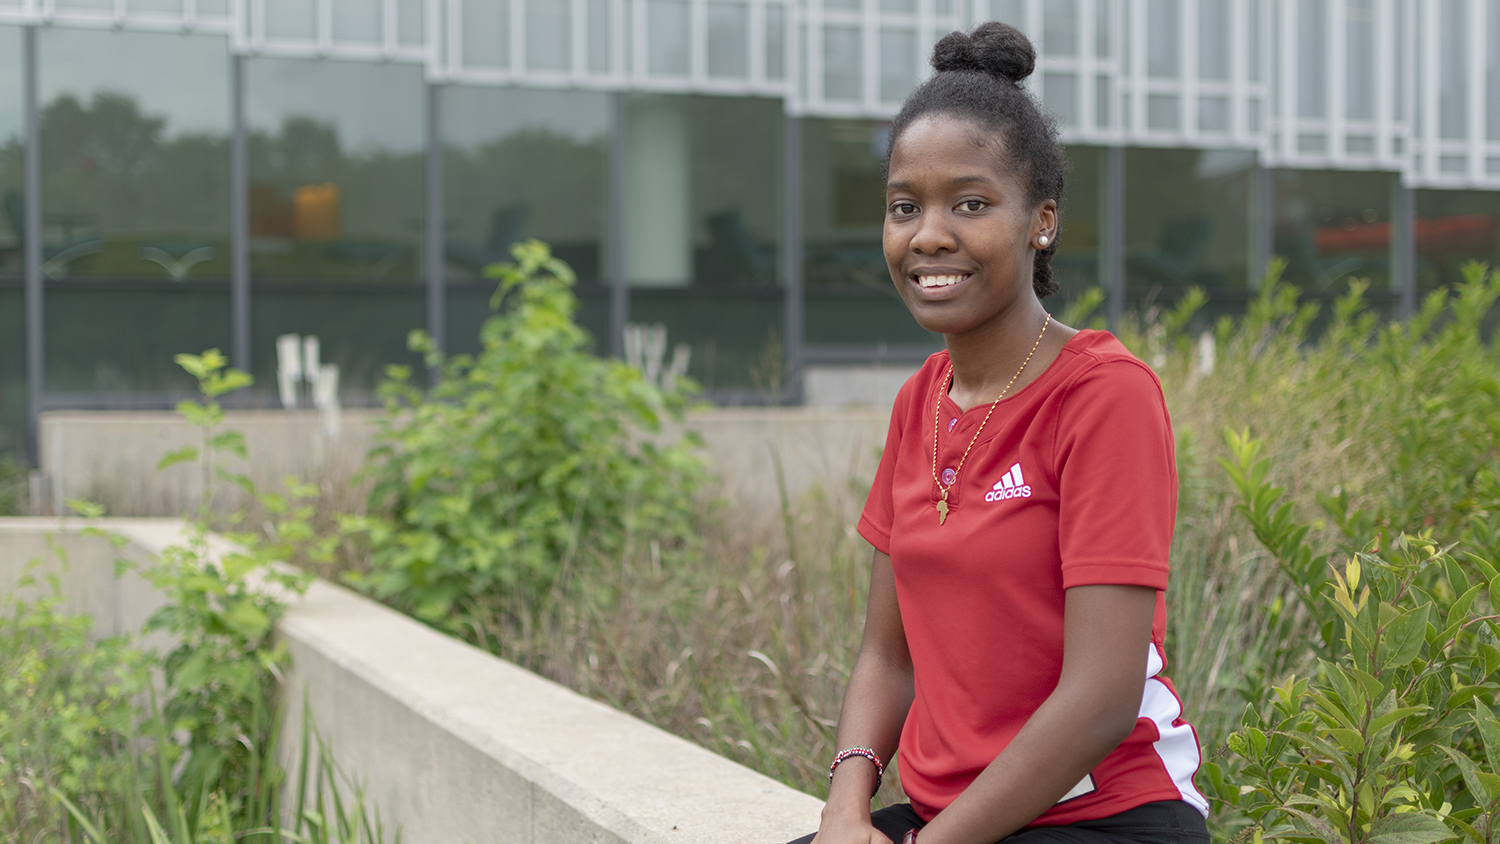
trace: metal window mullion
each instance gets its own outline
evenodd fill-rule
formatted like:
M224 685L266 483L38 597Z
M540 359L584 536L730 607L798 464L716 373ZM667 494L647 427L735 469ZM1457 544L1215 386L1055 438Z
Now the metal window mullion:
M802 373L805 315L802 248L803 229L802 214L802 117L783 114L782 166L782 241L781 246L783 281L785 336L789 400L799 404L802 400Z
M246 56L234 53L230 58L230 129L231 227L230 236L231 258L230 277L231 299L231 361L233 366L248 372L252 371L250 335L250 284L247 132L245 120Z
M1079 48L1076 61L1079 111L1077 124L1086 136L1097 133L1102 127L1098 127L1095 88L1096 62L1095 47L1097 14L1093 6L1107 2L1107 0L1081 0L1079 19Z
M1485 38L1487 33L1487 3L1471 0L1467 5L1469 16L1467 55L1469 83L1467 93L1467 140L1466 161L1468 178L1477 183L1484 179L1485 130L1486 118L1485 98L1487 77L1485 64L1488 56Z
M24 230L23 237L28 436L29 453L34 465L40 465L40 419L44 389L44 294L41 271L42 255L42 223L39 89L38 26L33 24L23 27L23 99L25 139L23 169L24 186L23 201Z
M399 46L397 30L396 0L381 0L381 29L379 41L381 51L386 58L399 53Z
M1421 123L1421 161L1418 172L1423 179L1431 179L1438 175L1439 139L1440 134L1438 125L1441 77L1438 71L1441 53L1439 21L1439 4L1435 2L1418 3L1422 17L1419 48L1415 59L1422 63L1422 81L1423 95L1420 102L1423 115Z
M1326 111L1328 146L1326 150L1332 164L1347 163L1346 148L1347 97L1348 75L1347 0L1340 0L1329 4L1328 29L1323 35L1326 40L1328 59L1325 69Z
M1131 6L1131 68L1130 107L1128 137L1134 138L1146 134L1146 122L1145 117L1147 93L1145 84L1148 55L1147 45L1146 8L1145 0L1136 0Z
M445 79L465 70L461 36L463 20L460 0L446 0L447 13L442 35L444 46L440 59L445 69ZM429 0L435 3L442 0Z
M426 198L424 219L426 234L427 330L435 349L441 354L446 352L446 304L444 246L445 193L443 160L442 105L443 88L441 84L429 82L426 86L425 142L426 150L425 194ZM436 385L439 375L438 367L433 367L429 372L429 385Z
M629 77L634 82L644 82L647 77L647 25L646 21L647 9L647 0L628 0L631 4L630 29L631 43Z
M801 85L803 64L806 58L803 52L802 37L802 22L800 4L796 2L790 2L783 7L783 54L784 88L787 92L783 104L783 111L788 116L800 116L805 108L807 99Z
M1375 86L1374 133L1377 147L1376 159L1383 162L1391 162L1391 140L1395 135L1395 123L1392 111L1395 78L1394 57L1391 47L1393 8L1392 0L1376 0L1373 40L1376 73Z
M569 23L571 40L571 72L574 78L580 80L588 76L588 29L589 23L586 5L586 0L571 0L570 17Z
M768 43L766 21L766 0L749 0L748 8L747 47L748 64L747 68L748 82L752 87L768 86L766 71L765 54Z
M317 0L317 17L315 37L315 43L321 57L327 54L333 46L332 29L332 0Z
M509 28L509 43L508 47L509 71L512 80L522 77L526 71L525 35L526 17L526 0L508 0Z
M626 62L626 57L630 52L627 48L631 30L625 25L631 18L627 11L627 0L609 0L610 25L608 29L611 54L608 61L609 74L617 85L625 85L630 77L630 69Z
M806 27L807 37L803 46L805 50L804 56L807 63L807 85L806 98L808 106L815 109L825 105L823 72L824 22L821 3L816 2L808 5Z
M1179 137L1200 142L1198 114L1199 78L1200 72L1196 47L1201 37L1197 0L1181 0L1181 31L1177 46L1179 57L1178 87L1182 104L1179 110L1180 127Z
M1278 158L1283 161L1293 159L1296 137L1300 128L1300 104L1297 97L1296 82L1298 78L1297 68L1299 57L1297 46L1298 22L1292 0L1272 0L1278 3L1281 12L1279 16L1281 35L1279 78L1282 99L1280 111L1281 116Z
M707 80L707 29L705 0L688 0L688 79L691 87L703 86Z
M628 316L629 305L625 263L625 225L624 218L627 199L625 195L627 158L627 92L615 91L609 95L610 110L609 185L606 214L610 291L610 353L619 358L624 358L624 331Z
M1229 134L1233 143L1243 144L1250 138L1245 116L1249 101L1247 38L1235 36L1248 32L1248 14L1245 0L1230 0L1228 20L1229 76L1228 80L1230 109Z
M863 0L859 23L860 40L861 46L858 71L861 82L860 102L864 109L874 111L880 107L879 77L880 58L879 53L879 36L882 20L876 11L876 0Z
M911 57L915 66L912 78L918 85L923 81L925 73L926 57L923 46L936 44L939 29L934 0L919 0L917 6L916 39L917 48ZM949 20L963 28L961 0L954 0L955 19Z

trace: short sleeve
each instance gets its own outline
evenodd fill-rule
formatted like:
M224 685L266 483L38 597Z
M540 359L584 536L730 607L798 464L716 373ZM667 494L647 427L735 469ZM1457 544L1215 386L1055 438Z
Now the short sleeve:
M889 554L891 532L894 521L894 487L896 470L912 383L909 381L900 392L893 406L885 445L872 486L858 524L858 532L881 553Z
M1170 548L1175 521L1177 486L1173 437L1163 395L1155 374L1139 361L1122 359L1103 362L1083 374L1071 387L1061 407L1054 450L1059 492L1059 546L1064 587L1107 584L1136 585L1162 590L1167 587Z

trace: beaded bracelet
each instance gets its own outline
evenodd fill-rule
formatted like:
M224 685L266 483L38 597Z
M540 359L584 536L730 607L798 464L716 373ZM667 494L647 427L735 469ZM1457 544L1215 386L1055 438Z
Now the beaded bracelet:
M842 762L853 757L864 757L872 761L876 770L876 779L874 791L878 791L883 777L884 765L873 749L868 747L854 746L842 750L837 753L829 769L829 777L831 782L835 771Z

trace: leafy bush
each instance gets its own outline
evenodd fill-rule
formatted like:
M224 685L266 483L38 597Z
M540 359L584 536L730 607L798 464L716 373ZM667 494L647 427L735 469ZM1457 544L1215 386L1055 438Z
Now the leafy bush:
M373 463L377 478L370 509L374 516L356 525L369 533L371 572L354 582L425 621L463 635L494 627L495 619L535 620L558 587L580 569L635 553L648 544L669 551L687 544L702 468L691 437L663 443L663 422L681 419L687 385L668 392L653 386L626 364L590 355L588 335L572 321L577 308L572 271L541 243L532 241L513 247L515 263L493 266L486 273L501 280L490 306L499 311L483 325L481 353L440 359L426 336L416 331L411 341L442 374L426 394L409 383L410 371L396 367L382 390L389 416Z
M1344 483L1324 491L1306 483L1293 467L1279 466L1281 477L1303 484L1300 496L1270 482L1273 462L1260 456L1265 441L1231 432L1225 469L1237 492L1240 513L1275 561L1287 587L1263 611L1275 642L1241 667L1251 679L1241 690L1250 706L1228 745L1237 758L1205 763L1205 772L1227 807L1222 813L1226 828L1252 823L1242 835L1321 842L1431 842L1457 837L1488 843L1500 832L1500 729L1493 714L1500 663L1500 481L1500 361L1483 337L1486 317L1500 292L1500 278L1472 265L1456 294L1434 293L1411 322L1380 327L1363 309L1358 286L1336 304L1333 318L1317 347L1284 350L1283 384L1295 390L1322 385L1325 394L1308 395L1318 412L1305 418L1301 435L1339 442ZM1273 291L1260 302L1262 314L1276 314L1302 332L1314 314L1285 291Z

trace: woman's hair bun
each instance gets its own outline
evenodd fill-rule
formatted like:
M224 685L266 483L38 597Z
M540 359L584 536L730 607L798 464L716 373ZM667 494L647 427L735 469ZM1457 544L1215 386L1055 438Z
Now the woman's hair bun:
M980 25L971 33L953 32L941 39L934 47L931 63L936 71L963 71L980 72L1018 84L1030 75L1035 67L1036 53L1029 39L1016 28L1004 23L992 21Z

